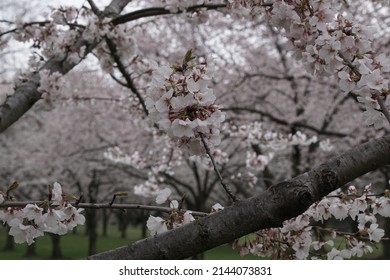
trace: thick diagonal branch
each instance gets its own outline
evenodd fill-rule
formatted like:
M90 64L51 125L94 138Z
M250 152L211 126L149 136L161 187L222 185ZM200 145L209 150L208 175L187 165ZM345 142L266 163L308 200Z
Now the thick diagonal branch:
M319 200L330 192L342 186L352 180L368 172L390 164L390 135L360 145L334 158L293 179L278 184L271 187L257 196L237 202L221 211L204 218L199 219L185 226L157 236L138 241L133 244L88 257L90 259L183 259L234 240L249 233L262 229L281 226L282 222L303 213L312 203Z

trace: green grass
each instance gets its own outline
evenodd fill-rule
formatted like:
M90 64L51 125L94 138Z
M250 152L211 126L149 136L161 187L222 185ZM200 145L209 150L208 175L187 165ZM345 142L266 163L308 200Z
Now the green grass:
M15 251L7 252L3 251L6 238L6 233L4 228L0 226L0 260L11 260L34 259L43 260L50 259L51 253L51 237L47 235L36 239L36 250L37 256L33 257L25 257L27 245L25 244L14 244ZM62 253L65 259L82 259L87 257L88 253L88 237L84 233L84 227L78 227L78 234L69 234L62 236L60 241ZM108 229L108 236L104 237L99 234L97 245L98 252L102 252L108 250L135 242L141 238L141 229L129 227L127 233L128 239L121 239L116 227L113 226ZM226 245L205 252L205 259L215 260L250 259L259 259L258 257L251 255L240 257L237 252Z

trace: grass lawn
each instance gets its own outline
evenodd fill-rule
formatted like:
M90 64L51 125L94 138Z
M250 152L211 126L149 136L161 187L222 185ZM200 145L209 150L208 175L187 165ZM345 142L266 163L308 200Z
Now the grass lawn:
M50 259L51 253L51 238L47 235L35 239L37 257L25 257L27 245L25 244L14 244L15 250L11 252L7 252L3 251L6 238L5 228L0 225L0 260L38 259L39 260ZM84 227L78 227L78 234L68 234L61 237L61 248L64 259L82 259L88 256L88 237L82 233L84 233ZM128 227L128 239L121 239L118 230L113 226L109 228L108 237L103 237L99 234L97 245L98 252L104 251L128 244L138 240L141 238L141 229ZM219 247L205 252L205 259L219 260L246 259L261 259L252 255L248 255L244 257L240 257L237 252L233 250L230 246L221 246Z

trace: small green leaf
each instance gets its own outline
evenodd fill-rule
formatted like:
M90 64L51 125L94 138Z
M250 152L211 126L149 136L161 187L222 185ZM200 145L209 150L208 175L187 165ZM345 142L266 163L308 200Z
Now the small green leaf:
M128 193L126 192L117 192L113 194L117 197L124 197L128 195Z
M14 181L16 182L13 182L8 188L6 193L8 197L9 195L9 193L17 188L18 188L19 185L18 182Z
M64 200L71 201L76 201L78 198L72 194L67 194L64 198L66 199Z
M183 64L186 64L192 60L196 58L196 57L192 55L192 49L188 50L184 57Z
M14 182L10 185L12 186L9 186L7 191L11 191L15 189L19 186L18 182Z

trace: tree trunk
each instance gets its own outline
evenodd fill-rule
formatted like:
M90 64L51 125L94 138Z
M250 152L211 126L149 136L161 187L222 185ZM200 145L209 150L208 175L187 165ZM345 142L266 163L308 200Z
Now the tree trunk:
M62 259L63 257L63 256L60 244L60 240L61 236L56 234L49 234L51 235L52 245L52 250L51 259Z
M88 252L89 255L96 254L97 250L97 241L98 237L97 230L97 219L96 210L92 209L87 211L86 210L87 215L86 222L88 230L89 243Z
M31 245L27 246L26 253L25 252L25 257L33 257L37 256L36 249L36 243L32 243Z
M8 234L10 228L7 224L5 228L6 230L6 240L3 250L6 251L14 251L14 244L15 244L12 236Z
M141 238L143 239L147 237L147 229L146 222L144 223L142 223L142 237Z
M108 209L103 209L102 212L103 217L102 222L102 235L103 237L107 237L108 235L108 228L110 212Z
M129 222L125 214L127 213L123 211L118 211L120 212L117 212L118 225L118 229L120 233L121 238L127 238L127 229Z
M381 258L386 260L390 260L390 240L384 240L382 241L383 247L383 253L381 257ZM384 229L386 233L389 233L390 231L390 224L389 219L384 219Z

